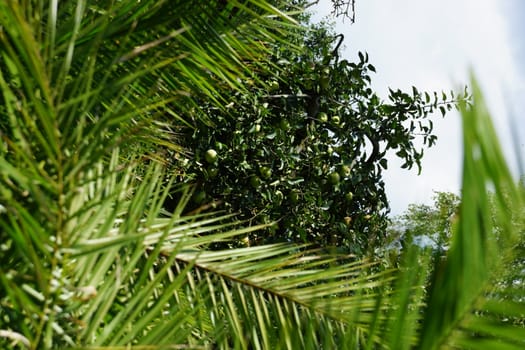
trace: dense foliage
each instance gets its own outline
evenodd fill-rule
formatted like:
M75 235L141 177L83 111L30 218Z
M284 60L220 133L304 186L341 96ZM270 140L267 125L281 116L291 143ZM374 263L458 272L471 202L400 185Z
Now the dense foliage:
M414 87L409 93L392 89L387 101L383 101L371 88L371 75L376 68L369 63L367 54L360 53L357 63L339 58L339 49L344 41L342 35L333 35L325 23L271 46L271 56L267 59L274 70L273 74L256 69L245 82L249 91L232 91L226 98L224 109L204 101L195 113L203 113L186 132L185 144L193 154L178 163L184 168L185 181L198 183L195 201L199 206L215 203L256 223L276 222L270 229L250 237L255 242L291 241L316 243L320 246L337 246L347 252L360 253L382 242L387 223L388 205L382 171L388 167L386 154L393 151L403 162L402 168L420 167L425 147L430 147L436 143L431 116L436 110L444 114L458 102L454 94L421 93Z

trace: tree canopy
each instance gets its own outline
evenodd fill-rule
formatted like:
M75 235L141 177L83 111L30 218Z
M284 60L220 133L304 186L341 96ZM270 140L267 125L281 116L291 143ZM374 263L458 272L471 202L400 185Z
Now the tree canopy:
M389 210L382 173L388 166L386 155L393 151L403 162L402 168L420 168L425 147L434 146L437 137L433 133L432 114L437 111L443 115L466 96L432 92L420 92L415 86L408 93L392 88L386 102L371 88L372 75L376 69L370 62L367 54L359 52L357 63L339 57L344 37L331 32L327 23L318 25L309 24L286 42L276 42L268 46L267 64L271 72L255 67L244 82L248 90L223 92L224 106L219 108L205 101L195 110L191 127L179 131L185 135L184 143L191 153L179 162L185 174L184 181L197 184L195 202L199 205L217 204L256 223L276 222L266 233L250 237L255 242L293 241L314 243L323 246L336 245L348 252L360 253L383 240Z

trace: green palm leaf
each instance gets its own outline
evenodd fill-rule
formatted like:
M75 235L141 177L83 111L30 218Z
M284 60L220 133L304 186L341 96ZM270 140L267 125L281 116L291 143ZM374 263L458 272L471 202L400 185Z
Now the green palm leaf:
M516 258L520 252L519 246L523 244L523 198L510 174L501 151L479 88L474 81L475 105L471 108L463 108L464 134L464 162L462 200L460 217L446 262L436 267L421 337L421 348L428 349L449 346L457 348L492 348L519 349L525 345L525 331L522 325L510 323L508 311L515 317L523 319L523 311L518 302L525 295L523 285L514 286L514 283L496 283L509 276ZM495 193L493 209L491 207L487 192L492 187Z
M137 341L154 324L152 316L165 309L165 297L150 311L146 311L167 286L165 296L180 290L185 283L168 280L172 258L157 272L156 267L162 260L160 246L187 250L207 242L198 236L229 227L223 223L228 217L179 217L180 207L172 214L163 212L162 205L174 180L148 159L164 157L146 154L162 145L178 151L173 134L162 120L173 116L184 122L185 112L198 105L198 97L220 101L221 84L242 89L241 78L248 74L247 62L267 51L262 40L275 41L279 27L287 31L284 20L291 20L284 13L264 2L231 2L238 10L235 26L228 20L233 7L215 14L222 2L190 3L186 1L150 1L90 2L80 1L60 3L56 1L22 2L0 1L0 69L2 145L0 155L2 210L0 217L2 240L5 244L0 275L2 286L2 337L22 339L33 348L47 348L81 344L126 344ZM185 343L192 338L191 327L189 331L166 338L166 342ZM131 333L121 324L123 319L135 319L139 316L142 320ZM212 238L218 240L247 232L251 229L219 233ZM259 30L260 36L254 39L237 30L241 26L249 31ZM193 313L187 306L179 316ZM187 236L195 237L189 244L184 243ZM183 195L181 205L188 201L188 195ZM120 309L125 302L131 309Z

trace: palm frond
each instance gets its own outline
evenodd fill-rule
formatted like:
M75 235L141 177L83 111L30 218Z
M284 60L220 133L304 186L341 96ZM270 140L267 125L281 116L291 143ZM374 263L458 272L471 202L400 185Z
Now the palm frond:
M160 248L149 249L144 240L165 241L165 246L193 248L183 244L185 236L194 235L192 244L200 245L198 236L219 228L224 231L229 225L219 224L229 217L190 217L181 219L179 215L164 213L162 207L174 178L165 175L161 166L151 161L147 154L158 149L159 144L177 149L174 138L162 121L168 115L185 120L184 114L195 100L186 97L196 95L219 101L219 84L226 83L237 88L241 86L235 77L248 73L243 55L249 52L255 57L265 47L256 39L234 34L240 23L248 28L272 22L275 29L286 15L263 2L238 3L242 10L234 27L224 20L227 12L204 20L221 1L193 4L183 1L126 1L112 2L80 0L73 2L42 1L32 2L0 1L0 61L1 117L0 180L2 210L0 218L3 247L1 270L2 336L18 335L33 348L46 348L98 343L119 342L135 341L145 329L139 327L130 336L117 320L143 315L169 268L170 260L151 281L148 276L160 260ZM135 277L144 289L128 299L129 286ZM115 301L120 292L134 309L119 311L123 304ZM266 40L274 40L278 34L263 31ZM217 240L246 231L217 234ZM169 290L182 289L181 284L169 283ZM192 331L180 335L187 342ZM138 267L145 267L142 274L135 275Z
M512 283L496 284L508 275L523 243L523 198L509 171L499 145L479 88L473 81L475 102L472 108L463 108L464 160L462 199L459 219L446 262L436 267L421 337L421 348L430 349L448 346L459 348L495 348L516 349L523 348L525 341L523 324L512 324L504 309L519 319L525 316L518 304L525 294L523 286ZM491 208L488 193L491 188L494 192L494 208ZM515 307L515 313L508 308Z

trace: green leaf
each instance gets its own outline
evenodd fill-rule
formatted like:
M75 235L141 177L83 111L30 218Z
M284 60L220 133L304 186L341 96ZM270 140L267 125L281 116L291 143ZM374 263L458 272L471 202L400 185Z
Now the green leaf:
M475 81L473 81L475 104L470 108L466 106L462 107L464 140L463 187L459 221L445 263L437 266L430 289L430 295L421 337L421 348L432 349L449 344L475 344L474 334L481 331L486 332L489 339L480 339L480 346L491 338L502 347L514 348L517 343L512 344L517 338L524 339L515 333L520 329L504 323L502 316L487 323L483 312L478 316L471 315L479 309L483 310L483 306L489 299L487 292L492 288L494 280L500 277L505 268L502 264L501 257L512 256L518 237L516 227L512 225L514 211L523 207L522 198L517 190L500 148L482 96ZM489 186L493 187L496 195L494 212L490 209L487 193ZM492 308L503 300L492 299L488 305ZM499 227L496 231L492 218ZM459 328L466 332L455 332Z

